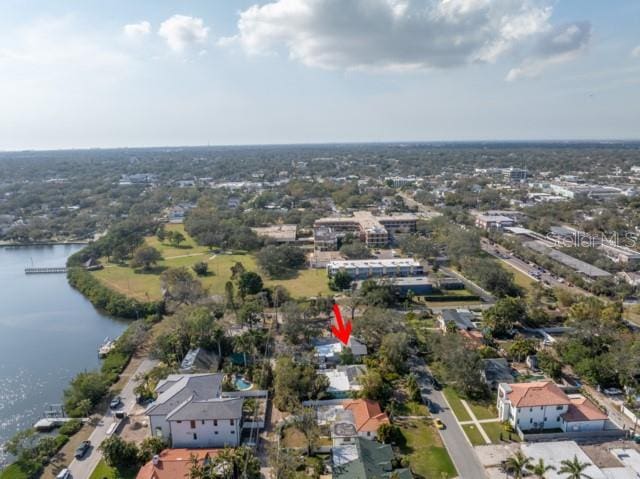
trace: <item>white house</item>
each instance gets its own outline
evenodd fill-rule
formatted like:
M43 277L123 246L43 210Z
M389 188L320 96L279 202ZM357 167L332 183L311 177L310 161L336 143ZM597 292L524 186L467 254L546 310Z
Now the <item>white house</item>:
M175 374L160 382L156 388L157 398L146 410L153 436L167 438L173 447L186 448L199 448L234 447L240 444L243 398L221 398L223 374Z
M363 365L349 365L347 366L339 366L335 369L323 370L318 371L318 373L326 376L329 381L329 385L327 392L336 398L347 398L351 392L361 390L362 387L359 381L359 377L367 372L367 368Z
M500 420L509 422L513 427L522 431L559 429L565 432L576 432L604 430L607 420L607 415L603 413L592 403L587 399L579 395L569 396L550 380L537 382L508 384L500 383L498 387L497 407Z
M208 448L225 447L235 447L240 444L243 402L243 398L229 398L223 399L219 398L201 401L190 398L168 415L167 420L170 425L172 447L177 448L185 448L204 447Z
M355 359L360 360L367 355L367 346L352 336L351 335L346 346L335 338L321 338L314 341L314 355L318 363L322 365L333 364L338 364L340 361L340 357L344 350L349 348Z

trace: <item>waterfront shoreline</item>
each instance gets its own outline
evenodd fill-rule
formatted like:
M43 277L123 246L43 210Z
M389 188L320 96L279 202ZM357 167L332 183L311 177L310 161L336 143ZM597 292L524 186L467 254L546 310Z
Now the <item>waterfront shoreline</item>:
M49 246L54 246L77 245L88 245L90 242L90 240L76 240L78 241L74 241L54 242L55 241L46 242L18 243L14 242L6 242L0 241L0 247L26 247Z

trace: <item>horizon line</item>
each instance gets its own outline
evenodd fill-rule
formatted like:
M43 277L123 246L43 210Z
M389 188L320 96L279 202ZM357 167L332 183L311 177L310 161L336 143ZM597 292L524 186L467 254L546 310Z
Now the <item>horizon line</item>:
M0 154L21 153L71 152L88 151L131 150L156 149L229 148L259 147L320 146L365 145L401 145L405 144L418 145L469 144L524 144L528 143L537 144L591 144L614 143L640 143L640 138L576 139L566 138L568 139L473 139L451 140L400 140L378 141L342 141L308 142L240 143L225 143L191 144L130 146L104 146L82 147L36 148L0 149Z

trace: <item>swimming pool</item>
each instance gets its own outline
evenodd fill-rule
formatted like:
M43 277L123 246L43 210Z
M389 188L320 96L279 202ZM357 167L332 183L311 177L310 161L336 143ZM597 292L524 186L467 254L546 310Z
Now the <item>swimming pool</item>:
M250 389L253 385L242 377L240 376L236 376L234 383L236 388L239 390L246 390Z

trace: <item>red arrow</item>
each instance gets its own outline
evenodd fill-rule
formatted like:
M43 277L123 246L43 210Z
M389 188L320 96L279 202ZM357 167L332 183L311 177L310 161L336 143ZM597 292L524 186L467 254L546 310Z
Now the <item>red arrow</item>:
M351 321L348 321L345 326L338 304L334 304L333 309L335 315L337 326L333 325L331 326L331 330L335 337L341 341L344 345L348 344L350 336L352 330L352 326Z

